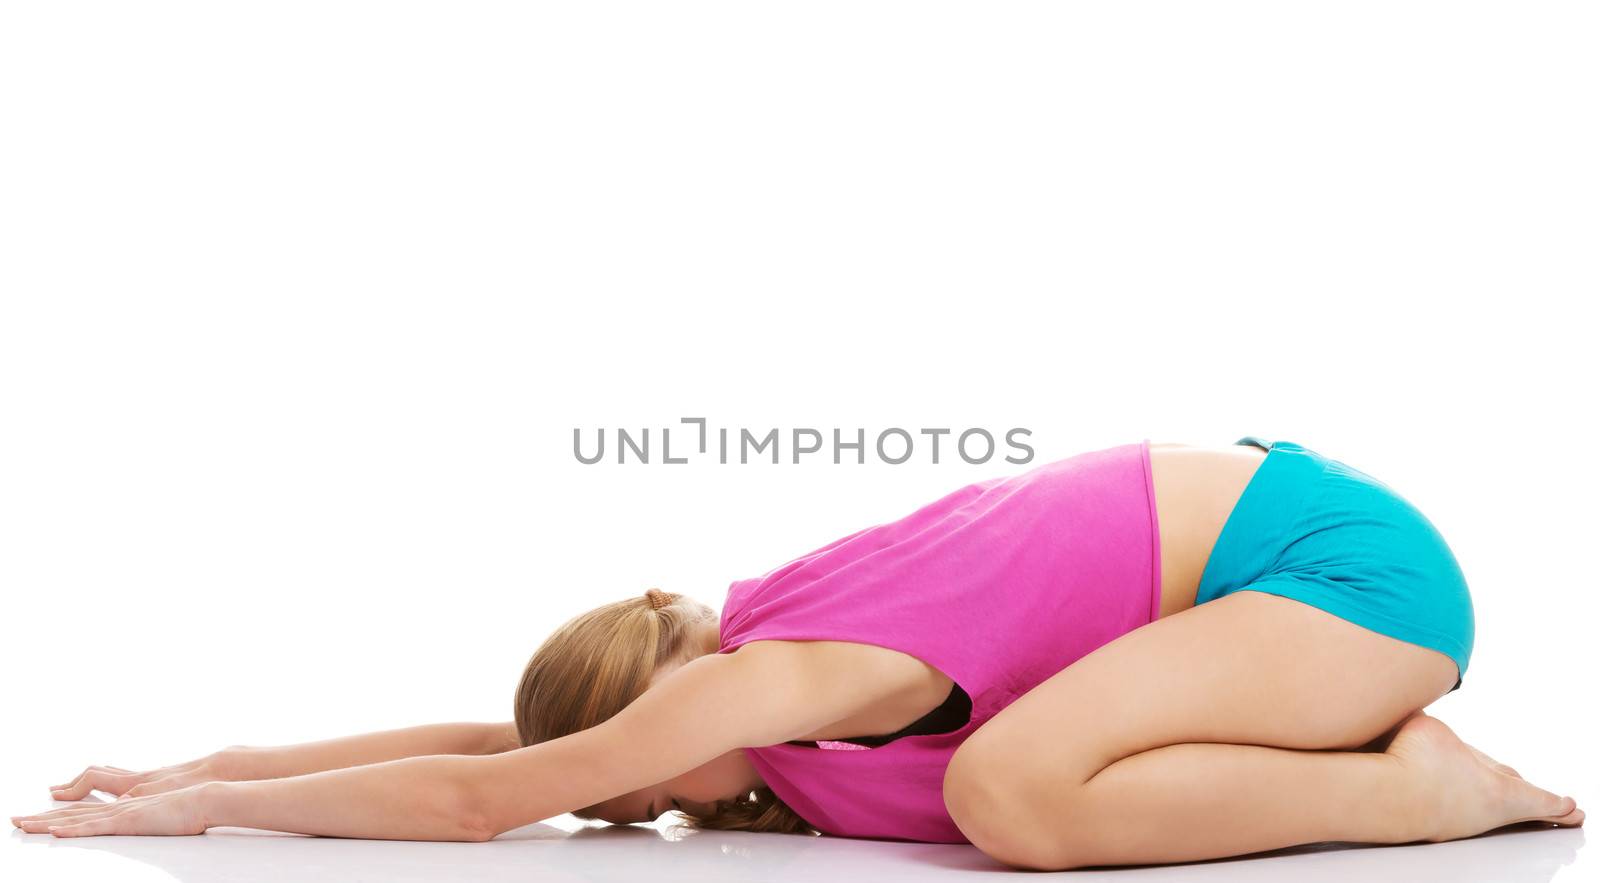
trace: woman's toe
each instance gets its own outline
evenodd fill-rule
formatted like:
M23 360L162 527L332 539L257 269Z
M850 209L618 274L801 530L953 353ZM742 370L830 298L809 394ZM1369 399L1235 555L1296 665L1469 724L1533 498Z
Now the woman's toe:
M1581 826L1585 815L1583 810L1575 806L1570 813L1550 819L1553 823L1564 826Z
M1553 822L1578 812L1575 800L1538 787L1524 780L1510 777L1499 779L1496 789L1499 793L1499 802L1508 821L1501 824L1538 821Z

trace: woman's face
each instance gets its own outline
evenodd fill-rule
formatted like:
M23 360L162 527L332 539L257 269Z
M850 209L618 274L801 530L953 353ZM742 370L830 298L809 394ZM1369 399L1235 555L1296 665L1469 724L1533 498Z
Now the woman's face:
M756 787L760 782L759 776L740 749L735 749L663 783L630 792L601 802L587 809L596 817L614 824L654 821L660 814L676 809L682 809L696 815L709 815L714 802L731 799Z
M676 809L681 809L700 816L709 815L714 802L735 798L765 784L741 749L735 749L667 781L606 800L587 808L592 815L614 824L653 821L663 813ZM681 666L683 661L661 666L652 677L648 689Z

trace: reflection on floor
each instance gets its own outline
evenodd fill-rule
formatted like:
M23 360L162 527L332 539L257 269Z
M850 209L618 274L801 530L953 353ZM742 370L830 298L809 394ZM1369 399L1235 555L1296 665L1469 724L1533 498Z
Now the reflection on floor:
M396 881L650 881L739 881L924 881L1008 871L971 847L784 835L694 831L672 823L670 814L653 826L589 824L567 816L513 831L487 843L440 843L343 840L218 827L199 837L106 837L63 839L15 831L0 848L0 879L35 881L91 879L264 883L371 880ZM1074 879L1156 880L1327 883L1385 880L1520 883L1600 878L1600 861L1577 865L1585 830L1512 826L1459 842L1397 846L1317 844L1203 863L1073 871Z

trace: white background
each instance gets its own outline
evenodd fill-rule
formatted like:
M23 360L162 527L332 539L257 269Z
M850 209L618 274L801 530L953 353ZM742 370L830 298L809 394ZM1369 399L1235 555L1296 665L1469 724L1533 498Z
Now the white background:
M1595 476L1592 433L1599 136L1595 9L1586 3L1090 4L829 3L56 3L0 6L0 659L9 675L0 785L8 816L48 808L46 788L94 762L136 767L181 761L231 743L273 744L445 719L508 719L520 667L551 629L582 610L659 586L720 606L726 585L969 482L1027 467L914 457L910 464L578 464L571 432L669 426L689 415L732 428L1029 428L1039 461L1142 439L1224 445L1245 434L1297 441L1384 479L1423 509L1451 542L1474 590L1478 640L1464 686L1430 709L1469 741L1588 808L1600 805L1600 762L1593 757ZM48 849L12 830L0 862L36 880L114 874L204 881L239 869L193 859L202 839ZM1580 829L1431 847L1497 879L1573 879ZM857 843L831 855L846 868L925 875L927 862ZM1358 851L1368 876L1403 867L1412 848ZM691 868L658 853L651 873L704 877L725 864ZM704 855L717 861L771 839L745 837ZM513 856L521 880L544 862L539 851ZM310 858L250 853L280 872ZM1514 842L1531 858L1496 867ZM778 871L752 860L742 878Z

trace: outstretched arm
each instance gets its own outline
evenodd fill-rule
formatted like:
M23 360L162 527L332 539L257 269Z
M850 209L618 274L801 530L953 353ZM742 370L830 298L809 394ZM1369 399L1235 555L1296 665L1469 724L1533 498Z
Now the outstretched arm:
M415 756L449 754L483 755L512 750L520 746L514 722L479 723L463 722L430 724L275 747L232 746L188 762L142 771L91 765L70 782L50 788L54 799L71 801L85 799L93 789L119 796L142 796L165 792L205 782L253 780L287 777Z
M468 722L428 724L279 747L234 746L223 751L236 774L231 779L261 779L285 777L427 755L488 755L516 749L520 745L514 721L488 723Z
M73 807L13 820L26 831L71 836L110 834L194 834L213 826L238 826L330 836L414 840L479 840L673 778L738 747L775 744L837 721L882 699L884 682L850 669L818 665L803 643L765 642L728 654L709 654L685 664L607 721L584 730L532 746L486 756L452 755L414 757L272 780L206 783L177 791L95 806Z

